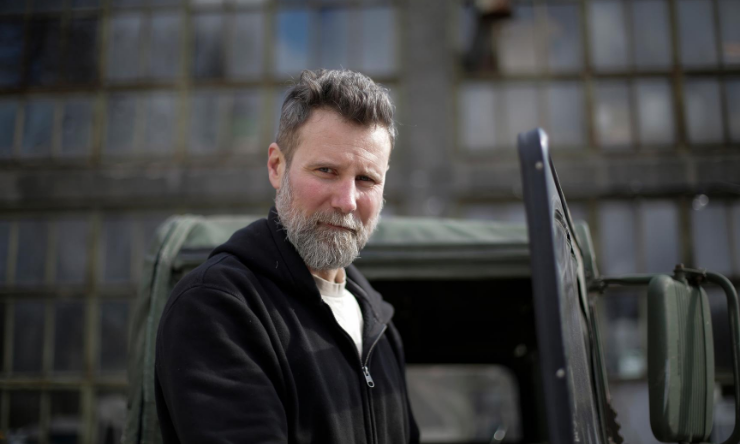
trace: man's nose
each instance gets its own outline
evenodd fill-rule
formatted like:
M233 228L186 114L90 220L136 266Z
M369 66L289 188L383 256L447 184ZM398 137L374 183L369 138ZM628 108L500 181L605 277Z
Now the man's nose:
M345 214L349 214L357 209L357 199L356 192L357 192L354 179L343 180L337 183L332 198L332 206Z

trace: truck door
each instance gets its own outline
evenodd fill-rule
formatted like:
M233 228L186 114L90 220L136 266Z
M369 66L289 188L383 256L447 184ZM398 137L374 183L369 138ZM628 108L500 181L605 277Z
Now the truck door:
M532 284L537 336L549 442L553 444L592 443L607 443L601 412L594 368L589 327L591 313L588 305L581 253L566 202L548 152L547 137L544 131L538 129L519 135L518 146L528 227Z

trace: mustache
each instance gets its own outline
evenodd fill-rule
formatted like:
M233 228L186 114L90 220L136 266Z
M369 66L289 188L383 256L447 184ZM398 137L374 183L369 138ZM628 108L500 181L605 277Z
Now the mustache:
M315 224L323 223L341 227L352 231L356 233L363 228L362 222L353 213L345 214L335 211L328 211L326 212L317 213L313 216Z

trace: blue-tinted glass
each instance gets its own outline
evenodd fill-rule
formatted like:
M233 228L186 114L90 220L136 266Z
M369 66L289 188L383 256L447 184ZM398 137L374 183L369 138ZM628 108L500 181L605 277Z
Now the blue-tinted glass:
M31 21L29 32L28 62L29 66L28 77L28 83L36 85L48 85L57 82L59 77L59 68L61 48L61 32L60 28L61 24L60 20L52 19L36 19Z
M309 44L309 16L306 11L282 11L277 13L276 37L276 57L275 72L280 75L294 75L303 69L308 68L310 47Z
M18 226L18 252L16 258L16 273L15 280L17 284L40 284L44 282L46 265L48 234L48 222L40 220L29 219L19 221Z
M29 157L36 157L50 154L52 141L55 103L51 100L43 99L35 99L27 102L25 110L25 118L22 143L21 144L21 155Z
M17 102L13 100L0 100L0 158L7 158L12 156L17 112Z
M153 15L151 19L150 35L149 62L149 70L151 77L159 79L169 79L175 77L179 69L180 59L180 35L181 23L180 16L175 13L159 13Z
M45 328L44 317L45 302L39 301L30 301L16 300L15 305L13 336L13 372L17 374L27 374L37 373L42 370L44 333Z
M623 1L601 1L590 3L590 30L592 42L591 47L591 63L600 70L613 70L627 68L627 41Z
M63 284L81 284L85 282L88 260L88 251L89 225L87 221L83 219L64 219L57 222L56 275L56 282Z
M571 71L580 70L582 66L582 42L580 22L580 10L578 5L567 5L549 5L547 9L548 13L548 18L547 39L549 46L549 68L553 71Z
M68 82L75 83L90 83L97 79L98 75L98 61L97 57L98 49L98 20L93 18L72 19L69 24L67 48L66 61L66 78Z
M146 133L145 148L148 153L166 153L172 151L173 145L176 111L175 102L175 95L168 93L150 93L147 97Z
M136 128L136 96L132 94L114 94L109 97L108 102L108 110L106 130L107 130L107 141L105 149L106 154L118 155L125 154L129 154L133 151Z
M10 235L10 222L6 220L0 220L0 284L7 282L7 272L9 251Z
M139 67L140 63L140 42L143 25L141 15L122 14L112 18L110 22L107 73L107 78L118 80L129 80L137 78L140 73Z
M740 65L740 3L736 0L720 0L719 4L720 10L720 18L722 41L722 55L725 65L732 66L736 66Z
M73 98L67 100L64 105L62 121L62 129L61 152L61 156L81 156L87 154L89 150L91 138L92 116L92 100L88 98Z
M128 302L104 302L100 304L100 351L99 368L101 372L120 372L125 371L126 367L127 333L128 321Z
M193 74L196 78L203 79L210 79L223 77L225 69L225 63L223 43L223 32L224 20L222 14L203 14L195 16L194 22L194 39Z
M319 61L322 68L332 69L349 68L349 12L345 9L325 9L320 12L320 54Z
M726 102L728 109L728 120L731 139L735 142L740 142L740 78L735 77L727 81L725 85L726 94L727 98Z
M685 81L685 97L684 108L689 140L693 143L720 143L723 139L723 127L721 110L720 89L717 79L693 79Z
M389 75L395 73L396 67L396 21L395 10L390 7L379 7L377 8L369 8L361 10L361 27L362 31L360 57L360 69L370 74L383 75Z
M84 362L84 337L85 315L85 303L81 301L57 301L54 305L54 355L53 370L64 372L78 372L82 371Z
M241 13L233 15L233 31L230 42L230 47L228 69L228 73L230 77L255 77L259 75L263 72L263 67L264 25L265 15L259 11L255 13Z
M14 86L19 84L21 77L21 65L23 58L23 22L0 21L0 86Z
M633 52L635 65L639 68L652 69L671 66L671 45L670 40L668 6L665 0L634 1L632 5Z
M718 61L712 8L713 3L705 0L678 0L678 15L680 50L681 61L684 66L692 67L699 66L715 66Z
M104 250L103 259L103 281L109 283L129 283L131 276L132 246L133 238L133 229L132 220L125 218L109 218L104 221L103 228L103 239L102 246Z

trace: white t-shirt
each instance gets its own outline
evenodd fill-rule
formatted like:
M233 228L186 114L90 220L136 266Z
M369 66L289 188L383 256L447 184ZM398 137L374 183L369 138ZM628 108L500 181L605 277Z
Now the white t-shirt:
M331 309L338 323L349 335L355 343L359 354L362 355L362 341L363 319L361 311L358 303L354 296L345 288L346 280L340 283L335 283L327 281L317 276L313 275L314 280L321 295L322 299Z

